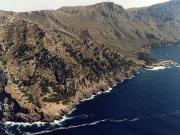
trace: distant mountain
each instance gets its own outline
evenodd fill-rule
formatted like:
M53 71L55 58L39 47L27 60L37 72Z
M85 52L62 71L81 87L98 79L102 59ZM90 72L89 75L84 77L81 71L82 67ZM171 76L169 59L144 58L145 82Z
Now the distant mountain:
M137 17L139 21L152 26L152 29L153 27L155 31L158 31L159 35L161 38L161 40L168 41L175 41L179 40L180 30L180 1L170 1L172 2L168 2L160 4L155 5L147 8L141 9L139 9L135 11L133 11L133 14L136 19Z
M155 46L165 45L169 43L178 43L180 40L180 1L171 1L164 3L154 5L150 7L135 9L130 9L126 10L121 6L113 3L105 2L89 6L69 7L65 7L55 10L48 10L17 13L13 12L0 11L0 86L1 92L0 107L2 108L0 111L1 121L11 120L14 121L26 121L30 122L37 121L51 121L60 118L69 111L82 99L96 93L100 90L104 90L111 86L113 86L116 82L132 76L136 70L146 63L151 63L148 54L148 47Z
M42 11L38 12L20 13L19 15L23 18L30 19L37 22L39 24L46 27L52 27L56 29L68 31L76 35L82 39L90 38L99 43L105 44L107 47L114 48L118 49L123 54L127 56L132 54L132 50L134 52L141 49L139 44L141 40L135 40L140 38L136 33L135 27L137 30L142 29L140 23L131 21L128 12L123 9L122 6L117 5L113 3L100 3L98 4L86 7L64 7L59 9L55 11ZM145 43L145 39L142 39L143 43ZM138 33L143 33L142 31ZM133 57L137 55L133 55ZM144 36L146 35L141 35Z
M57 10L53 11L41 11L25 13L18 14L23 18L27 18L38 23L39 24L46 27L52 27L56 29L68 31L76 35L82 39L85 39L89 37L96 41L96 42L105 44L108 47L118 49L123 55L131 57L135 57L138 52L141 51L141 47L152 43L173 42L179 41L180 34L179 21L179 13L180 8L179 6L180 2L176 1L171 2L167 2L162 4L158 4L150 7L134 10L125 10L122 6L112 3L99 3L91 6L81 7L63 7Z
M159 43L166 42L179 42L179 36L179 12L180 8L179 7L180 2L176 1L171 1L161 4L153 5L153 6L145 8L125 10L122 6L112 3L105 2L89 6L81 7L63 7L59 9L55 10L38 11L18 13L14 13L14 15L25 19L29 19L37 23L42 26L49 28L54 28L60 30L67 31L77 36L82 39L91 38L98 43L102 43L108 47L112 48L117 49L126 56L131 57L136 57L138 52L141 51L142 46L149 44Z

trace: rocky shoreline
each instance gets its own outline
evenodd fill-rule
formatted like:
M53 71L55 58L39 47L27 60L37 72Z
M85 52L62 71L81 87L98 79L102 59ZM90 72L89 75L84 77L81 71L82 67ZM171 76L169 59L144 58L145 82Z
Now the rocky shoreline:
M54 114L48 120L44 121L45 120L39 121L30 121L26 122L16 121L9 122L11 121L5 121L5 124L9 125L10 124L14 125L18 124L25 125L32 125L42 123L48 123L52 124L62 121L63 118L68 114L74 110L76 106L77 105L81 102L92 99L94 97L98 95L103 93L108 92L115 86L118 84L116 83L122 83L123 81L133 77L135 72L140 68L138 67L137 69L133 69L133 70L129 72L127 77L122 77L120 73L119 77L118 75L114 75L114 78L110 78L107 80L103 80L98 83L94 84L96 83L91 84L91 87L88 88L87 87L85 91L84 88L80 89L75 96L71 98L70 102L66 105L60 104L54 104L56 103L52 104L56 106L55 110L53 110Z
M165 61L161 61L157 63L153 63L152 65L145 65L145 64L136 68L129 72L128 77L124 77L120 74L119 76L117 75L114 76L114 78L110 78L107 80L102 80L98 82L100 83L94 83L89 86L91 87L87 87L85 91L83 87L80 89L79 89L76 95L70 99L70 101L68 104L64 105L61 103L59 104L55 103L51 105L49 109L52 109L53 114L49 119L45 121L41 121L42 123L46 122L49 123L53 123L57 121L60 121L76 107L80 102L85 101L91 99L97 95L98 95L107 91L111 90L112 87L116 86L117 83L122 83L123 81L133 77L138 70L138 69L142 67L146 69L152 69L156 67L163 66L175 65L176 63L172 61L169 60ZM33 125L35 123L40 123L36 121L31 121L29 122L19 122L22 124L27 123L31 125L31 124ZM16 122L13 122L13 124L16 124ZM6 123L10 123L12 122L8 122ZM17 124L19 123L18 121Z
M70 103L69 101L68 105L64 105L60 104L61 108L54 110L54 114L58 114L57 116L53 116L53 121L55 120L59 120L61 119L75 108L80 102L85 101L91 99L96 96L107 91L112 90L113 87L117 85L117 83L122 83L123 81L133 77L140 67L136 68L138 69L133 69L132 72L128 73L128 75L127 77L121 76L121 73L118 77L118 75L114 75L114 79L113 76L111 79L111 77L107 80L102 80L98 82L100 83L94 83L90 84L90 87L84 88L80 88L75 96L71 98ZM52 122L51 120L50 122Z
M95 89L93 90L92 88L92 91L82 98L77 99L79 98L78 97L73 100L72 99L72 104L73 102L74 101L75 104L73 104L70 105L69 110L68 110L63 114L61 118L65 115L69 113L67 112L71 112L76 105L79 104L79 101L88 99L88 98L92 99L91 98L94 94L94 96L98 95L99 92L104 92L109 89L115 86L116 86L117 83L122 83L123 81L133 77L135 75L133 74L128 78L123 78L119 80L121 81L117 82L114 81L112 85L112 81L110 86L108 82L106 85L103 86L106 88L102 89ZM144 64L142 67L146 69L153 69L153 68L162 66L164 67L172 65L176 65L177 63L173 61L169 60L165 60L163 61L158 62L151 64L153 65L148 65ZM140 67L136 69L136 71L141 67L140 65Z
M169 60L166 60L158 62L151 64L153 65L148 65L144 64L143 67L146 69L152 69L158 67L166 67L172 65L177 65L177 63L173 61Z
M75 109L76 105L77 105L81 102L92 99L96 96L107 91L113 90L112 89L113 87L117 85L117 83L122 83L123 81L133 77L138 70L138 69L142 67L146 69L152 69L156 67L174 65L178 64L177 63L173 61L167 60L166 61L162 61L154 63L151 65L146 65L140 66L135 69L134 68L132 73L131 71L128 76L129 77L124 77L116 75L115 76L114 78L109 78L109 80L103 80L96 84L91 84L91 87L86 88L86 90L83 89L85 88L81 88L74 97L73 96L68 104L69 105L57 104L52 104L52 106L54 105L56 106L55 110L51 110L56 114L51 117L53 118L49 118L48 121L42 121L36 122L38 121L24 122L20 122L21 125L25 124L32 125L42 123L50 123L52 124L60 122L64 117ZM12 122L15 126L15 124L19 124L19 122ZM6 122L4 123L11 124L11 122L10 122ZM118 82L117 80L118 78Z

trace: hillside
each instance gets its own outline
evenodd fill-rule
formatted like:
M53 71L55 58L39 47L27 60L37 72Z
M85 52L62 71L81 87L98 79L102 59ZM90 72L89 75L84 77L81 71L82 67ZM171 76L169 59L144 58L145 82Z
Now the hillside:
M90 40L83 41L66 33L60 31L49 29L43 29L33 22L12 17L0 17L0 23L1 29L0 29L1 77L2 82L1 87L1 94L6 96L1 99L3 111L1 115L2 120L27 121L51 121L55 119L59 119L62 115L72 109L75 104L77 104L80 99L91 96L94 93L98 92L98 90L106 90L110 86L114 85L116 82L133 75L137 67L135 63L122 57L118 52L107 48L101 44L97 44ZM24 109L15 109L20 107Z
M90 38L97 42L105 45L109 48L115 49L125 56L132 58L136 58L137 54L142 51L142 47L150 44L159 43L175 42L179 41L180 36L179 19L180 1L172 1L166 3L154 5L150 7L133 10L125 10L122 6L112 3L108 3L106 2L84 7L63 7L59 9L55 10L47 11L36 11L16 14L16 15L26 19L29 19L37 23L42 26L70 32L82 39Z

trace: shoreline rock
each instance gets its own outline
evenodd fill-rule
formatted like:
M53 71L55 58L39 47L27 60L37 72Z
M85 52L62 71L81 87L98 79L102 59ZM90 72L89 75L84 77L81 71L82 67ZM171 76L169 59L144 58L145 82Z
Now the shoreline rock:
M171 65L176 65L177 63L173 61L169 60L163 60L165 61L161 61L157 63L152 63L154 64L148 65L144 64L143 67L147 69L152 69L156 67L165 67Z

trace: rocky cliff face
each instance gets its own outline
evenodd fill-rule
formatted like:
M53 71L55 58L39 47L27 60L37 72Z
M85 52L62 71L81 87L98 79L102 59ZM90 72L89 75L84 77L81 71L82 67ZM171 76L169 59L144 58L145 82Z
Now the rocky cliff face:
M6 98L2 99L2 105L7 107L2 107L1 111L4 120L26 121L30 122L42 120L43 121L51 121L55 119L59 119L65 113L72 109L75 104L81 99L95 93L99 90L104 90L113 85L117 81L130 76L133 75L137 67L133 61L126 59L117 52L104 46L103 44L97 44L90 39L82 40L64 32L53 29L42 29L39 25L32 22L32 21L20 19L10 16L0 18L0 43L1 53L0 57L1 61L1 88L2 94L7 95ZM23 109L15 109L15 107L20 107Z
M158 32L160 34L158 34L162 42L163 41L171 41L169 42L179 41L180 33L180 1L171 1L165 3L154 5L150 7L141 9L132 10L133 15L131 15L135 18L136 18L142 23L151 25L151 26L153 30Z

